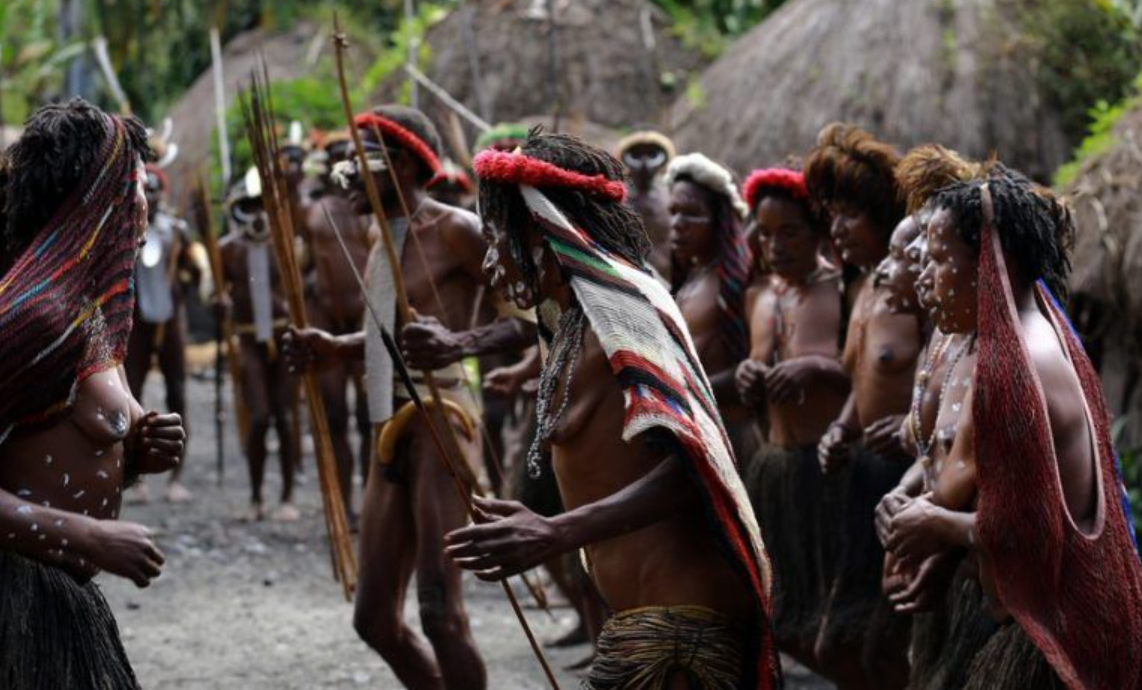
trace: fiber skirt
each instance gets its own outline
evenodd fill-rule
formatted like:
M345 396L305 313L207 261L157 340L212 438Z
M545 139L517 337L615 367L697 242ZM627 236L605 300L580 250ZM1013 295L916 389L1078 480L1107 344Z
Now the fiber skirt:
M81 584L63 570L8 552L0 552L0 687L11 690L138 690L139 686L121 643L118 627L103 595L93 581Z

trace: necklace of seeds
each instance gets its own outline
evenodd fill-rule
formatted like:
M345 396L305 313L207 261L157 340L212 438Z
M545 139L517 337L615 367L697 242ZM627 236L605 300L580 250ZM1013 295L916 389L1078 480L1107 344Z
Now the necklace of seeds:
M932 449L936 438L939 419L944 400L955 370L965 354L970 348L970 341L963 341L945 372L936 402L936 418L930 433L925 440L922 433L921 411L923 396L925 392L936 362L942 359L953 336L945 336L940 345L938 353L929 361L921 375L921 382L914 391L911 415L913 434L916 441L920 461L927 475L933 469Z
M536 402L537 430L527 455L527 472L530 479L538 479L542 472L541 460L549 450L549 440L569 405L570 393L581 348L584 329L584 311L576 305L567 309L561 316L553 341L552 349L541 373ZM562 399L557 409L551 414L551 407L559 381L559 374L566 369L567 373Z

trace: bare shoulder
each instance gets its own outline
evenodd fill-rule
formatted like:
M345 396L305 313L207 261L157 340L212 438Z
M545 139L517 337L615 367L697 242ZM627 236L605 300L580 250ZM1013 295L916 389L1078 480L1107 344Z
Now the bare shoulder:
M1046 317L1040 314L1033 314L1022 320L1024 335L1031 361L1041 382L1046 400L1050 422L1056 438L1080 430L1086 424L1082 389L1072 364L1065 354L1062 343L1054 327Z
M480 220L477 215L462 208L442 203L430 198L426 203L430 204L430 213L437 218L437 226L447 239L469 239L473 237L482 241Z

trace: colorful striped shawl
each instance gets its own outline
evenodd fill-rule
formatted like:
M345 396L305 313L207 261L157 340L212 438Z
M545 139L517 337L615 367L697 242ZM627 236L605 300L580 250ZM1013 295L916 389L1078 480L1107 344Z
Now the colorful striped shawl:
M711 386L699 361L685 321L667 290L646 269L634 266L597 245L584 231L574 227L559 209L537 189L521 185L521 193L534 218L545 229L547 242L571 277L572 288L592 328L610 359L611 367L624 390L626 412L623 439L628 442L647 431L665 431L698 480L707 509L733 561L753 592L757 605L758 643L748 687L764 690L777 687L779 670L769 622L770 568L758 526L736 466L730 442L721 421Z
M94 373L118 365L123 359L131 327L134 302L133 271L137 247L138 185L139 160L129 148L123 123L115 117L106 116L106 134L102 167L93 170L0 279L0 413L0 444L17 427L47 425L68 412L77 383Z

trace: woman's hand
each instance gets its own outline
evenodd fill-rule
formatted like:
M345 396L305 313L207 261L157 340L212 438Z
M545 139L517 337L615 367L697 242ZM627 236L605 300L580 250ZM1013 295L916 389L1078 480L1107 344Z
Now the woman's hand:
M819 443L818 448L818 460L823 473L828 474L843 467L849 459L852 447L852 442L858 437L860 433L845 427L840 421L832 423Z
M765 380L766 368L763 364L751 359L746 359L739 364L735 374L735 384L741 399L748 407L757 408L763 404L766 396Z
M900 560L902 566L909 569L916 569L926 559L934 554L946 545L941 527L944 510L933 503L930 498L931 494L926 494L913 500L895 515L890 526L891 534L885 547Z
M186 432L180 415L173 413L165 415L153 410L146 413L138 423L134 445L134 468L140 474L156 474L166 472L178 467L181 463L185 449Z
M101 570L130 580L141 588L145 588L160 575L166 559L154 543L149 529L139 524L113 520L92 520L77 550L81 558Z

